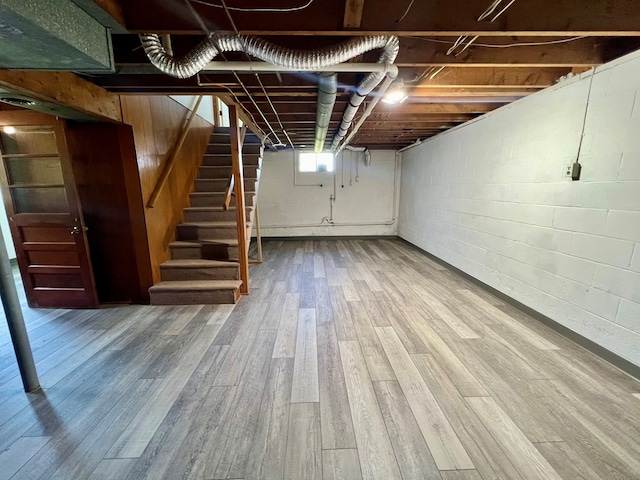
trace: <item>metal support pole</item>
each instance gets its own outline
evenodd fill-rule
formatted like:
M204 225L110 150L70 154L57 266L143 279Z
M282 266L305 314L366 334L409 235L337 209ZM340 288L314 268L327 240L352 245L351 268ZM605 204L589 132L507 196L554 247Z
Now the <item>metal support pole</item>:
M5 313L9 330L13 345L24 388L26 392L32 392L40 388L40 385L22 313L14 280L11 266L2 232L0 231L0 295Z

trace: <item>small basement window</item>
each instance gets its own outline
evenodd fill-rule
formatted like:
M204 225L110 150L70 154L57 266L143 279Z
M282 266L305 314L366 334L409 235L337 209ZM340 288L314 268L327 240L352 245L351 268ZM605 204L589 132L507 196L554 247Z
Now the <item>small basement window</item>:
M330 153L301 152L298 156L298 171L302 173L309 172L334 172L334 155Z

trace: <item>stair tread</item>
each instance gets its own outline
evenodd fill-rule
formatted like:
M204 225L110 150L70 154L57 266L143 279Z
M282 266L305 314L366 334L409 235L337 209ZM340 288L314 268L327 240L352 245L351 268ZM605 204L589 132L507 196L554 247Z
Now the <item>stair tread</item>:
M202 196L205 195L217 195L224 194L224 192L191 192L190 195ZM248 194L256 194L256 191L249 191L245 190L245 195Z
M212 153L206 152L208 153L204 153L204 156L220 156L229 157L232 155L229 153ZM242 156L255 156L262 157L260 153L254 152L243 152Z
M205 206L185 207L184 209L185 211L202 212L210 212L235 211L235 206L231 206L226 210L221 206ZM251 210L255 208L252 206L245 206L245 209Z
M181 248L179 247L199 247L203 245L214 245L237 246L239 241L236 239L200 239L202 240L180 241L175 241L170 244L170 246Z
M235 227L238 223L234 221L197 221L195 222L184 222L178 225L188 226L207 227ZM246 222L248 226L251 222Z
M213 267L236 267L239 265L238 262L231 261L227 261L203 259L173 259L167 261L160 265L160 268L167 267L176 268L190 268Z
M197 180L195 181L215 181L219 182L221 181L228 182L228 178L214 178L200 177L195 179ZM258 180L258 177L251 177L243 176L244 181L245 180Z
M171 291L202 291L238 289L242 283L241 280L188 280L184 281L162 281L149 288L150 293L166 292Z

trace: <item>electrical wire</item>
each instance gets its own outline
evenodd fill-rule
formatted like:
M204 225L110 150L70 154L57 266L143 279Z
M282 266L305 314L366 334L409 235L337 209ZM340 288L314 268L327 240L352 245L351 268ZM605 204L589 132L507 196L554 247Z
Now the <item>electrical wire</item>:
M494 12L495 10L502 1L503 0L496 0L478 17L477 21L482 21Z
M488 48L509 48L523 46L542 46L546 45L566 43L586 38L588 36L577 36L568 38L548 41L536 42L523 42L508 44L496 44L474 43L473 45L477 47ZM410 38L433 43L438 43L450 45L456 43L455 42L437 39L428 38L417 36L401 36L401 38Z
M576 160L576 162L579 162L586 128L586 124L588 116L588 113L591 97L593 82L596 72L596 68L593 68L591 73L586 102L582 128L578 149Z
M233 11L248 12L290 12L304 10L312 4L314 0L309 0L306 4L294 7L282 8L251 8L231 7L227 7L228 9ZM212 7L219 8L224 8L224 6L218 4L212 3L202 0L190 0L197 3Z
M471 46L480 36L475 36L469 39L469 36L460 36L451 48L447 51L446 55L452 55L459 46L463 46L454 56L459 56ZM478 17L477 21L480 22L492 14L502 2L502 0L496 0ZM498 19L516 0L512 0L490 20L491 23Z
M266 99L274 114L282 132L291 146L295 148L291 139L288 133L284 127L281 120L279 115L271 99L267 92L261 79L258 72L254 72L255 77L258 82L260 87L264 94ZM225 0L221 0L223 7L228 18L236 35L241 35L232 17L229 9L226 4ZM251 63L251 58L245 51L245 54L248 59L249 63ZM282 143L277 136L274 131L274 134L278 143Z
M397 23L399 23L407 16L415 1L416 0L411 0L404 13L396 22Z
M200 77L201 73L199 72L196 77L198 86L213 86L226 89L231 95L234 101L251 119L253 123L260 132L265 139L269 137L272 133L266 134L258 125L253 114L245 107L238 98L233 90L227 85L219 83L211 82L201 82Z
M236 72L232 72L238 83L256 109L262 119L273 135L278 145L282 143L264 114ZM215 42L215 36L211 36L210 32L207 27L202 17L193 6L191 2L196 0L184 0L193 15L194 16L204 32ZM237 35L238 31L228 11L226 11L228 17ZM223 60L228 61L223 53L219 53ZM218 51L222 52L222 49L216 44ZM255 125L257 125L253 116L251 115ZM221 0L225 6L224 0Z
M200 26L203 31L209 36L210 32L204 21L202 17L195 9L191 2L193 0L184 0L188 8Z
M505 6L502 10L495 15L490 21L493 22L503 13L515 2L515 0L511 0L511 2Z

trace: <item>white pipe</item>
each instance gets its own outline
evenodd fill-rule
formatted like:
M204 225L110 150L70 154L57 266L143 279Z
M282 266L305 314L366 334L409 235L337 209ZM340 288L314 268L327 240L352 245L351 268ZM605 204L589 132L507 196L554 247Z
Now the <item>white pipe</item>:
M337 149L334 154L336 154L343 150L350 142L357 133L359 129L371 113L377 104L382 98L386 91L396 78L397 74L388 73L380 88L376 93L375 97L370 103L354 127L351 132Z
M420 145L422 142L422 140L421 139L417 139L415 142L396 151L396 155L398 155L407 150L415 147Z
M394 165L393 186L392 193L393 197L391 219L372 222L347 222L341 223L337 222L333 222L332 204L335 200L335 180L336 170L334 170L334 198L330 200L331 210L330 217L323 217L320 223L308 224L273 225L262 226L262 230L269 229L302 228L325 227L331 227L336 226L340 227L359 226L390 226L396 224L396 214L398 191L398 156L397 152L394 159ZM295 170L295 162L294 167Z
M276 65L265 62L242 62L238 61L236 62L210 62L203 68L202 72L225 71L248 72L292 72L303 71L344 73L345 72L365 72L384 73L393 75L394 77L398 75L398 68L395 64L379 63L346 63L329 66L325 66L314 68L293 68L286 66Z

